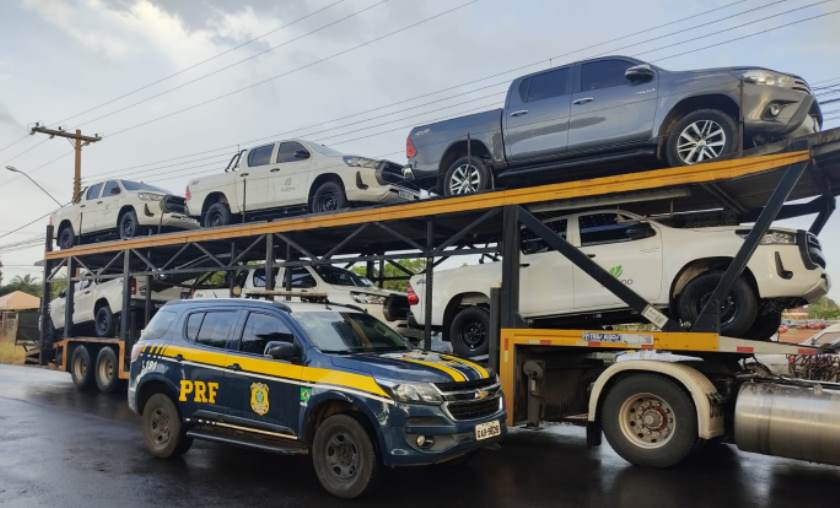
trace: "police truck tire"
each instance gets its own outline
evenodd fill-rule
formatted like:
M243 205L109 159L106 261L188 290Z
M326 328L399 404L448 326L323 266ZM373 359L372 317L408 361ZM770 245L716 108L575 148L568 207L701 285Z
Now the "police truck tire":
M370 436L360 422L351 416L339 414L329 417L316 429L311 452L313 464L318 479L323 488L333 495L347 499L352 499L360 496L371 490L376 484L381 473L381 464Z
M94 384L94 369L90 353L86 346L79 344L74 347L71 356L69 368L73 382L78 389L86 390L92 388Z
M492 189L493 185L491 173L487 166L481 158L474 156L464 156L453 162L447 169L441 184L441 191L444 196L454 196L474 193Z
M119 387L118 362L117 356L112 347L105 346L101 348L96 358L95 381L98 389L104 393L112 393Z
M181 455L189 449L192 443L192 439L187 437L177 408L170 397L162 393L156 393L151 396L143 407L143 433L146 446L151 454L159 458L169 458Z
M752 287L742 276L735 280L729 295L725 298L721 305L720 318L720 334L733 337L744 337L755 322L758 311L758 297ZM693 323L716 287L722 276L723 272L719 271L709 271L694 278L685 286L678 300L678 313L681 320Z
M489 313L485 308L477 306L469 306L459 310L453 318L449 327L449 333L448 337L452 345L453 351L456 355L468 358L488 354L489 348Z
M696 409L687 392L675 382L666 377L653 374L635 374L618 381L606 394L600 414L601 425L609 443L615 451L627 461L636 465L663 468L675 465L689 457L696 448L698 437Z

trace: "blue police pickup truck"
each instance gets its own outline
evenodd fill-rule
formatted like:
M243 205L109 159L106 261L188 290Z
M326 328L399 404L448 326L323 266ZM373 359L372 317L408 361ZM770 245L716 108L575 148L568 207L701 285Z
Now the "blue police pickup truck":
M169 458L186 452L194 438L247 446L283 453L310 453L318 481L331 494L349 499L362 495L374 485L383 467L435 464L463 459L479 448L499 440L505 432L504 404L497 376L478 364L448 355L411 350L391 328L357 308L335 304L287 303L234 299L170 301L155 315L132 350L128 397L130 408L142 416L146 447L154 456Z

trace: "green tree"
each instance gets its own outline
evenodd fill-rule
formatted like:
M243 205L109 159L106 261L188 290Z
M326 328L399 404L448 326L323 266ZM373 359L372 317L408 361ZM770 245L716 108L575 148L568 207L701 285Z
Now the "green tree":
M404 267L415 274L421 273L425 268L426 259L418 258L397 261ZM385 289L400 291L406 291L408 284L408 280L385 280L383 285ZM384 266L384 278L387 279L393 277L407 277L407 274L395 266L386 262ZM364 265L352 267L352 271L362 276L366 276L366 269ZM371 276L371 280L375 283L378 278L378 263L374 263L374 272Z
M29 274L15 276L9 284L3 287L3 293L6 294L16 291L22 291L33 295L40 296L41 292L41 286L38 279Z
M840 306L830 298L825 296L808 306L808 310L809 318L816 319L835 319L840 318Z

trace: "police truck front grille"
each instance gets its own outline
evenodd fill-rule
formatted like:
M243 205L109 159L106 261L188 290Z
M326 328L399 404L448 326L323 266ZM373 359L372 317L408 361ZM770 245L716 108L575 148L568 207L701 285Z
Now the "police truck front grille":
M499 397L492 398L478 401L467 401L451 402L446 406L451 416L456 420L470 420L483 418L495 414L499 409Z
M434 383L441 392L450 392L472 390L489 387L497 383L493 376L484 379L461 382L446 382Z

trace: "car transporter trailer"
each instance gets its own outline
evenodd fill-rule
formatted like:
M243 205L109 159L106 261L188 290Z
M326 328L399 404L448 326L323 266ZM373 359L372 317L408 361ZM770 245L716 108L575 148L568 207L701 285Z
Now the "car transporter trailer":
M164 280L201 280L212 272L242 270L248 263L265 262L268 287L274 287L272 267L328 264L389 263L406 272L401 259L425 258L425 301L431 301L433 268L453 255L488 255L502 258L502 283L490 292L490 365L499 372L510 424L537 427L545 420L586 425L588 443L599 444L603 433L622 456L639 465L668 466L680 462L706 441L730 440L745 450L840 465L840 386L773 377L753 357L761 353L816 354L815 349L719 336L718 308L774 220L816 213L810 231L798 233L804 260L821 253L812 251L808 240L819 234L834 209L835 195L840 193L840 130L835 129L730 160L455 197L167 234L52 250L53 231L48 227L45 260L44 294L50 294L50 284L63 268L72 280L123 278L125 289L135 277ZM612 205L647 216L679 214L687 222L708 225L724 222L754 223L739 252L731 258L718 284L696 320L688 325L668 317L544 224L553 214ZM520 236L525 227L622 300L650 325L588 330L533 328L518 315ZM119 338L97 339L74 336L72 324L65 327L63 337L41 336L40 363L71 371L77 380L92 368L124 378L132 344L153 311L149 298L142 312L121 314ZM431 348L431 305L427 304L423 348ZM73 284L67 284L65 323L72 323ZM48 300L43 299L41 330L47 330ZM129 308L129 293L125 291L123 308Z

